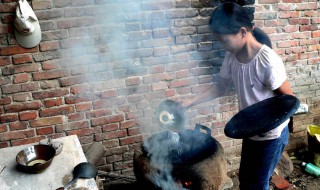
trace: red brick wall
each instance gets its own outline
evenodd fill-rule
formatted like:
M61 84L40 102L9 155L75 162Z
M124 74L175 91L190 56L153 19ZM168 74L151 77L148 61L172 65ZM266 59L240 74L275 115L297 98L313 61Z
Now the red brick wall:
M290 143L287 149L290 150L300 148L307 145L306 139L307 135L306 129L309 124L320 124L320 109L319 105L320 99L320 93L319 89L320 85L320 66L319 68L320 58L319 54L320 48L320 6L319 1L315 0L308 1L296 0L275 1L263 0L256 1L255 21L256 25L262 27L270 36L275 50L282 58L286 65L289 79L295 94L299 98L301 102L309 105L310 113L294 116L294 122L295 132L290 137Z
M0 148L36 142L46 137L57 138L63 136L77 134L85 150L94 140L103 143L107 149L106 155L102 160L99 169L132 174L132 158L134 148L142 142L144 136L161 129L154 118L154 110L160 101L168 98L187 97L194 96L203 90L215 79L223 58L223 52L208 29L207 24L211 10L216 2L197 0L184 0L140 1L136 3L132 0L117 1L103 0L33 0L32 6L40 22L42 33L42 40L39 46L29 49L25 49L17 45L13 33L13 23L16 0L2 0L0 7L1 22L0 27L0 115ZM306 3L297 1L257 1L255 5L255 24L270 34L275 49L285 61L291 85L299 99L310 106L310 113L294 117L296 130L291 139L290 150L305 145L305 129L307 125L319 121L320 84L319 51L319 3L315 0ZM191 128L199 122L211 128L213 136L219 140L225 149L231 169L238 168L241 141L227 138L223 132L225 124L237 111L236 98L231 90L229 95L193 108L186 112L188 120L186 127ZM248 11L253 13L253 6L248 6Z

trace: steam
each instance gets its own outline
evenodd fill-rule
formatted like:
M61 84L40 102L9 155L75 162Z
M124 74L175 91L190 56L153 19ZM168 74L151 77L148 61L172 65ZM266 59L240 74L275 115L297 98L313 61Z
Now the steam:
M166 14L165 10L174 8L174 1L138 0L128 0L120 1L116 0L96 7L90 11L86 11L87 16L92 16L99 15L91 21L97 23L91 27L89 19L88 27L83 27L80 35L70 29L68 34L73 34L74 39L70 39L62 40L61 45L62 49L61 54L63 58L62 67L70 69L71 76L67 80L61 79L62 86L75 85L81 86L84 83L90 83L89 87L91 92L84 92L92 95L83 95L83 98L97 102L94 108L107 107L111 110L113 105L116 106L125 104L127 100L121 96L134 95L142 102L147 101L144 108L145 114L152 115L148 111L153 103L147 102L152 99L142 95L144 91L149 92L150 85L145 85L138 82L134 85L127 85L124 78L135 77L142 79L141 76L150 74L149 67L153 64L161 64L171 60L171 56L158 57L154 56L154 47L163 45L168 46L174 43L176 37L168 35L169 36L158 40L153 38L153 34L154 30L163 28L168 29L172 24L170 19L166 20ZM151 145L145 142L151 161L151 165L156 168L159 168L158 172L150 174L150 179L159 187L166 190L184 189L175 180L172 175L172 171L173 167L169 158L173 151L178 154L181 149L179 146L179 134L170 131L168 138L171 140L163 142L159 139ZM191 52L190 57L191 61L195 61L204 56L204 53ZM186 45L186 47L177 47L172 50L176 53L187 50L193 47ZM95 98L92 92L108 92ZM101 96L112 97L112 99L103 98L100 102ZM164 93L157 98L167 98ZM193 72L198 73L205 72L200 69ZM210 59L211 53L203 58ZM167 80L168 76L163 78L158 81ZM113 114L118 112L118 110L112 110ZM133 109L137 108L137 105L132 105ZM141 100L140 96L146 99L148 100ZM176 29L173 33L180 32ZM195 31L190 31L190 35ZM180 59L177 55L175 59Z
M175 179L173 178L172 173L173 166L172 165L172 155L176 154L179 155L182 150L179 144L180 137L178 133L170 131L164 132L159 135L152 136L152 141L148 141L148 140L144 142L144 147L147 151L150 158L150 164L151 168L154 168L148 176L155 186L160 187L165 190L182 190L184 189L180 183Z

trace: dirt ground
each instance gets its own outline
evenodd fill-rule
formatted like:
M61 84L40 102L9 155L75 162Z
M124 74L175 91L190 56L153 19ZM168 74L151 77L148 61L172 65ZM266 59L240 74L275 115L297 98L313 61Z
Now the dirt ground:
M320 188L320 177L315 177L305 172L300 165L296 164L294 164L294 169L290 176L286 178L285 179L292 185L292 189L285 189L288 190L319 190ZM135 184L135 180L123 179L118 179L114 181L112 182L114 183L104 183L104 190L117 190L132 189L137 188L139 187ZM228 174L231 178L233 182L233 187L228 190L239 190L238 185L239 185L238 176L238 171L233 171L228 173ZM270 184L270 190L280 190L271 183Z
M285 178L292 186L293 187L289 190L319 190L320 188L320 178L315 177L303 171L303 170L300 166L296 165L294 165L294 169L290 176ZM233 182L233 187L229 190L239 190L238 185L239 185L238 176L238 171L233 171L228 173L231 178ZM278 190L271 182L270 184L270 190Z
M290 176L285 179L293 186L290 190L319 190L320 188L320 177L318 178L311 175L303 171L303 170L300 165L294 164L294 169ZM114 181L112 182L114 183L104 183L104 190L116 190L133 189L137 188L139 189L137 185L135 184L135 180L122 179L118 179ZM233 181L233 187L228 190L239 190L238 185L239 185L238 176L238 171L233 171L228 173L228 174L231 178ZM278 190L271 182L270 184L270 190Z
M293 166L293 170L291 174L284 179L291 184L291 188L284 190L320 190L320 177L317 177L305 172L302 166L302 161L311 162L311 157L307 150L302 150L296 153L291 153L290 156L292 158ZM134 176L117 176L103 175L102 173L101 177L104 178L103 185L105 190L114 190L135 189L139 189L139 186L137 186ZM232 179L233 183L233 187L227 190L239 190L238 171L232 171L228 172L228 176ZM280 190L271 183L270 184L270 190Z
M293 169L292 173L288 176L283 179L287 180L291 186L291 188L285 190L320 190L320 177L317 177L312 175L303 170L302 163L303 161L308 162L312 162L312 157L310 153L305 149L306 150L301 150L297 152L289 154L291 155L290 157L293 163ZM238 171L232 171L228 173L228 175L233 181L233 187L229 190L239 190L238 185L239 185L238 176ZM270 182L270 190L278 190L280 189L276 188L274 184Z

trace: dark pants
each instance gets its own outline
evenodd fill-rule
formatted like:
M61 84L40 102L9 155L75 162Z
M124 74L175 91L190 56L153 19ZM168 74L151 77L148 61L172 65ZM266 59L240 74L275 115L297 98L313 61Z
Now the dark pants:
M240 190L269 190L269 180L272 175L274 170L278 163L281 158L283 151L285 147L288 143L289 138L289 134L288 127L284 128L280 137L276 139L263 141L255 141L247 139L243 139L241 158L239 177L240 185Z

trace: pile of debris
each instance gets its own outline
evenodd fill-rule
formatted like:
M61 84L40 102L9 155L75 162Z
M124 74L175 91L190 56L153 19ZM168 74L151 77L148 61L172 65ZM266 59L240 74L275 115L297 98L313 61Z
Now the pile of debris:
M287 166L283 168L290 169L288 170L276 171L271 180L271 184L274 190L314 190L319 189L320 181L320 177L314 174L310 173L310 171L306 171L305 167L302 164L303 162L308 163L314 163L314 153L307 148L305 148L295 151L297 152L292 152L283 157L279 164L278 169L282 166Z

